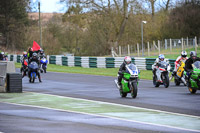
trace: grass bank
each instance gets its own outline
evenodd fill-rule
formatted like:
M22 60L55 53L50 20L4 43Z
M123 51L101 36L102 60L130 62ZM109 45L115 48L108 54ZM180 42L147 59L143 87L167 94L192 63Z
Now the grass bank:
M93 75L110 76L116 77L118 72L119 68L91 68L75 67L62 66L50 64L49 63L47 71L52 72L56 72L73 73L86 74ZM152 79L152 71L146 70L141 70L141 79L153 80ZM19 63L17 63L15 64L17 68L20 68L21 66L21 64Z

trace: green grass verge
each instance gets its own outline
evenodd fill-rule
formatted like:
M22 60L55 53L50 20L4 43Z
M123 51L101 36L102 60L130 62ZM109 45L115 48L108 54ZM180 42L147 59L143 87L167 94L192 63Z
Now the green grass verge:
M93 75L110 76L117 77L117 75L119 68L91 68L75 67L61 66L52 64L48 64L48 69L46 70L52 72L56 72L73 73L86 74ZM141 70L141 79L153 80L152 79L152 71L148 70ZM21 65L20 63L16 63L15 65L18 69L19 67L20 69Z

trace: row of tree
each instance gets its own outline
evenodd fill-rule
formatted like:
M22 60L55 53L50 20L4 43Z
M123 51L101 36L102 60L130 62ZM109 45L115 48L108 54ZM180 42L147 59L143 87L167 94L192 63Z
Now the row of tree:
M175 1L171 0L164 0L159 2L158 0L90 0L62 0L61 3L66 5L68 9L64 15L60 16L55 14L49 21L48 23L44 24L42 29L43 33L43 47L48 54L61 54L64 52L74 53L76 55L99 56L110 55L111 47L117 48L120 45L136 45L137 43L141 43L141 23L144 19L148 23L144 25L144 42L155 40L161 40L167 38L175 38L200 36L200 2L193 0L179 0ZM16 48L22 51L32 44L33 39L34 40L39 42L39 34L38 21L28 19L28 12L30 12L30 5L29 0L17 0L19 1L11 0L0 0L0 37L2 34L0 45L4 45L7 49Z

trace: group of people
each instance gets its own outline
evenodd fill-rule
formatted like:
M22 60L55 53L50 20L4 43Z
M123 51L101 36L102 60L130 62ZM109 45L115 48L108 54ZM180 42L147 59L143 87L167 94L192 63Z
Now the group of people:
M0 61L7 61L8 59L7 58L7 54L6 56L4 52L0 52Z
M195 51L191 51L190 53L190 57L188 59L187 54L187 52L186 51L182 51L180 56L176 59L175 63L175 67L172 73L172 76L175 76L179 67L182 61L183 62L185 63L185 67L184 68L187 73L186 81L189 81L191 76L191 73L193 69L192 64L197 61L200 61L200 59L198 56L197 58L197 53ZM166 60L164 55L160 54L158 58L156 60L153 66L155 66L151 69L153 69L153 73L156 72L157 69L160 62L163 61L167 62L167 60ZM156 73L157 79L158 79L157 82L162 82L161 78L160 73ZM188 86L190 86L190 82L188 82Z
M185 80L189 81L191 76L191 73L193 69L192 64L197 61L200 61L200 59L198 56L197 58L197 53L195 51L191 51L190 53L190 57L188 59L187 55L187 52L186 51L182 51L180 56L176 59L175 63L175 67L172 73L172 77L173 76L176 74L177 70L180 65L181 61L185 63L185 68L184 68L187 73L187 79ZM157 70L161 61L169 62L167 61L169 60L166 60L164 55L162 54L160 54L152 66L152 70L153 72L157 77L157 82L162 82L160 74ZM127 56L124 58L124 62L121 65L119 69L118 75L119 73L118 80L118 84L121 88L121 81L123 77L123 72L125 72L126 68L125 66L131 63L131 57ZM189 82L188 81L188 86L190 86Z
M28 48L27 52L25 51L23 52L23 56L21 58L22 67L24 67L25 63L24 65L24 62L27 58L28 62L28 66L31 62L35 61L38 65L39 66L39 70L38 69L37 73L39 79L39 82L43 82L41 80L40 72L39 71L40 69L41 70L40 58L41 60L44 56L46 58L45 54L43 49L41 49L37 51L33 51L33 50L32 48ZM30 70L25 70L24 73L25 74L21 77L24 77L25 76L27 71L28 71L28 75L30 78L31 72Z

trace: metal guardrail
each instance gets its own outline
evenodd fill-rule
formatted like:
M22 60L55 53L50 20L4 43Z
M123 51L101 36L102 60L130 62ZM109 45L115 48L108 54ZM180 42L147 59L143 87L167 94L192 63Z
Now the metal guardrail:
M49 62L50 64L54 64L74 67L72 66L91 68L118 68L123 62L124 58L122 57L89 57L71 56L55 55L46 56L49 58ZM156 59L157 58L143 58L137 57L133 58L132 56L132 63L134 63L139 69L144 70L152 70L152 65ZM19 55L9 55L9 60L13 60L18 63L21 56ZM171 66L171 72L174 68L174 64L175 60L173 59L169 59L169 62Z

